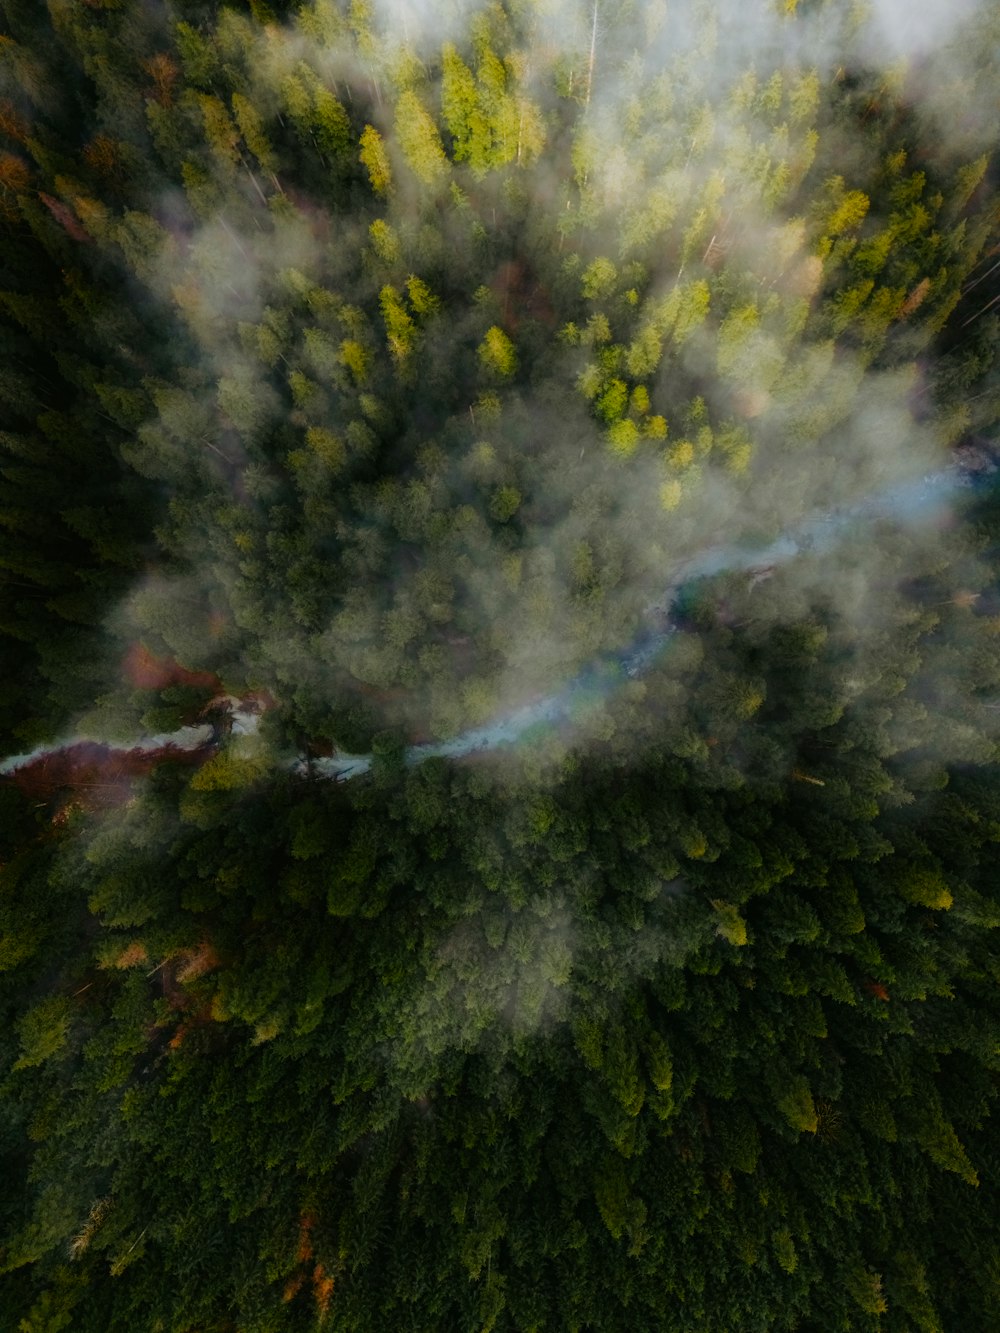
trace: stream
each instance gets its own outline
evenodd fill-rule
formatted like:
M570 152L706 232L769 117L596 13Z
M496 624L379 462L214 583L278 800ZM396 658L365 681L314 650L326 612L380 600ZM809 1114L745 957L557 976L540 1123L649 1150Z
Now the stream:
M708 547L680 564L655 609L664 623L679 593L692 582L725 572L770 569L789 562L804 552L821 553L832 549L858 525L884 519L903 526L916 526L947 514L951 500L974 486L976 479L967 469L956 463L939 471L888 486L851 505L841 505L804 519L766 545L722 543ZM583 697L609 693L625 678L637 678L657 660L678 630L673 627L655 631L646 626L624 648L593 663L554 693L501 715L481 727L472 728L448 740L412 745L405 750L405 761L412 766L434 757L455 759L513 744L532 728L567 720ZM102 745L112 753L145 756L189 753L211 747L217 738L215 728L207 723L161 735L145 736L125 744L82 734L37 747L30 753L12 756L0 762L0 775L10 774L77 746ZM294 772L344 781L362 775L372 767L373 755L340 754L330 757L291 761ZM231 736L254 736L259 720L257 707L245 700L227 697L213 700L214 707L227 709Z
M956 464L936 472L889 486L852 505L845 505L808 517L765 546L724 543L711 546L679 565L656 609L665 619L682 588L694 582L726 572L776 567L807 551L820 554L833 548L857 524L885 519L903 526L916 526L948 512L949 501L975 484L970 472ZM603 670L593 663L554 694L501 715L483 727L470 729L449 740L410 746L405 753L407 764L417 764L434 757L455 759L512 744L537 725L551 725L570 717L575 705L585 696L593 697L595 690L608 694L624 678L637 678L657 660L678 629L671 628L655 633L644 627L630 643L613 656L602 659ZM372 755L339 755L310 761L311 773L346 780L370 770Z

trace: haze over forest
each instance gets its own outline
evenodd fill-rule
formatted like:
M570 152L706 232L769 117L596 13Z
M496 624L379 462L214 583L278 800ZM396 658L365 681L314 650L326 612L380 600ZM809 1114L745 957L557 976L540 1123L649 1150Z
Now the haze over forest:
M496 0L0 0L0 1155L0 1333L382 1333L386 1332L973 1333L996 1325L998 1184L1000 728L1000 13L986 0Z

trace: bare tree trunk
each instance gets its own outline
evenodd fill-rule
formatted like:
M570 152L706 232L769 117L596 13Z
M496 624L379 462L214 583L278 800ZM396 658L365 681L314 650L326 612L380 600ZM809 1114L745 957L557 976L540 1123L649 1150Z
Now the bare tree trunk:
M983 314L998 302L1000 302L1000 294L991 300L974 315L964 322L959 329L963 329L976 320Z
M218 217L223 227L229 235L243 256L249 261L249 256L236 233L232 229L229 225L223 214L219 213Z
M260 186L255 176L253 171L241 153L240 158L241 163L248 174L253 185L262 202L267 206L267 198Z
M977 279L969 284L964 288L964 292L970 291L991 275L997 268L1000 268L1000 260L987 271L987 272Z
M598 10L598 0L594 0L591 44L589 57L585 105L588 106L591 98L592 83L595 60Z

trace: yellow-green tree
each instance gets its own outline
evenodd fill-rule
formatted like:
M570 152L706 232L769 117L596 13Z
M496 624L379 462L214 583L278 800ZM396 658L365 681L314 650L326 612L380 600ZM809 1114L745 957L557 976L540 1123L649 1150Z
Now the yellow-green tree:
M517 356L515 346L507 334L498 326L494 325L488 330L477 351L480 362L489 373L499 379L509 379L515 373L517 366Z
M448 162L437 126L429 112L414 92L410 88L401 94L397 103L395 117L395 134L401 150L412 171L424 184L431 185L437 183L448 173Z
M376 128L369 124L365 126L360 138L360 159L367 171L372 188L376 195L384 197L392 192L392 172L387 148L383 139Z

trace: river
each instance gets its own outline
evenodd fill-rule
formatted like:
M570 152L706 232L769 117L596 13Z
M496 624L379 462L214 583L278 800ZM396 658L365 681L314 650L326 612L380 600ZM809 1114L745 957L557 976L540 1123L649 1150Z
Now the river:
M853 504L840 506L809 516L764 545L719 542L679 564L655 609L662 623L669 623L669 610L682 590L696 581L730 571L769 569L789 562L806 551L822 553L835 547L860 525L884 518L904 526L919 526L948 511L953 499L974 485L974 476L956 463L937 472L893 484ZM412 745L405 750L405 761L413 766L433 757L455 759L513 744L534 727L554 724L569 717L582 697L613 690L621 680L642 675L661 655L678 629L652 630L647 624L626 647L590 666L551 695L505 713L486 724L444 741ZM126 744L80 734L45 744L26 754L11 756L0 762L0 775L9 774L76 746L102 744L112 753L170 756L204 749L215 739L215 728L207 724L184 727L173 733L140 737ZM331 757L290 761L294 771L343 781L359 776L370 770L374 756L339 753ZM228 696L212 701L215 708L228 709L231 736L249 736L255 734L259 717L255 705Z
M953 465L939 471L891 485L851 505L841 506L806 518L765 546L724 543L711 546L679 565L656 609L665 620L681 590L695 581L725 572L776 567L807 551L822 553L835 547L854 527L883 518L905 526L918 526L942 514L959 494L972 488L973 476L959 465ZM603 661L601 672L594 663L552 695L501 715L481 728L472 728L449 740L410 746L405 753L407 764L417 764L435 756L454 759L512 744L532 728L565 720L584 695L593 696L595 689L609 693L622 678L637 678L661 656L677 628L655 632L646 627L616 655ZM341 755L310 761L312 773L347 780L370 770L372 755Z

